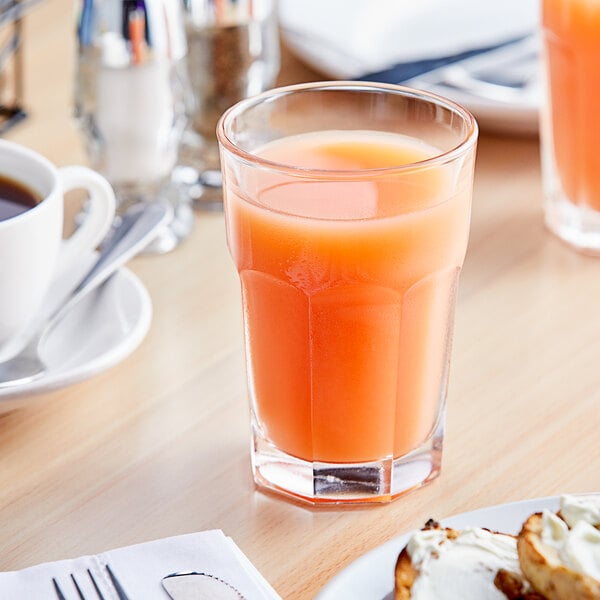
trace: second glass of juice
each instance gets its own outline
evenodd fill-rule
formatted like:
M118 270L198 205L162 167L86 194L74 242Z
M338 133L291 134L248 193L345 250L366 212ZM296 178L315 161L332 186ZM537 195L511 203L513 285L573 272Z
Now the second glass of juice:
M333 82L280 88L243 101L226 112L219 124L228 246L241 279L247 368L253 435L252 456L255 481L262 486L312 503L384 502L428 482L440 473L446 396L457 284L467 247L477 127L472 115L455 103L432 94L384 84Z
M596 0L542 0L543 64L545 91L541 114L542 170L545 198L545 222L549 229L564 241L579 251L600 257L600 113L598 106L600 83L598 76L600 65L600 3Z

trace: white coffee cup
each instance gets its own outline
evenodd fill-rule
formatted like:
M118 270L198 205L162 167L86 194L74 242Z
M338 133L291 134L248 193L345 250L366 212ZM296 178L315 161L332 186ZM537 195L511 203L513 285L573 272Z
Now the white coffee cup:
M0 361L5 360L15 352L15 341L33 320L41 308L52 281L58 274L74 267L78 261L97 246L109 230L115 214L115 198L111 187L103 177L88 168L77 166L58 168L40 154L14 143L0 140L0 175L22 184L42 198L38 204L17 215L0 221ZM64 193L74 189L85 189L89 196L83 221L68 239L63 240Z

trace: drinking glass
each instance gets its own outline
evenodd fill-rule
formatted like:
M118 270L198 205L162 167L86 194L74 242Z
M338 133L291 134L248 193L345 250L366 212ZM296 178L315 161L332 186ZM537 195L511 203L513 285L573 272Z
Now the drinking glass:
M545 99L542 112L541 127L542 168L545 197L545 220L548 228L564 241L579 250L589 254L600 255L600 121L597 104L600 87L597 74L600 57L600 4L593 0L543 0L542 7L544 53Z
M117 197L117 213L122 216L131 205L141 202L163 202L172 205L173 217L145 251L160 253L170 251L190 234L193 223L193 214L189 200L171 176L177 164L179 146L186 123L187 103L191 93L188 87L185 65L186 45L182 12L178 4L171 0L102 0L78 0L77 54L74 99L75 111L91 166L111 182Z
M467 246L477 125L472 116L457 104L432 94L392 85L350 82L311 83L273 90L241 102L226 112L216 129L221 148L228 247L241 278L248 388L251 408L253 471L258 485L313 503L386 502L435 478L440 473L447 385L457 283Z

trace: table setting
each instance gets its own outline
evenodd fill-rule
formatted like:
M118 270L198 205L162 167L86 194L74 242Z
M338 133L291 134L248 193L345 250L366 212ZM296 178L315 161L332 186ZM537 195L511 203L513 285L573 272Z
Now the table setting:
M405 84L451 97L470 109L486 129L520 135L536 134L540 99L540 86L537 66L540 44L538 33L539 7L536 1L481 4L471 0L464 0L450 4L433 0L406 7L390 0L379 0L372 6L358 0L349 2L336 1L325 4L311 0L300 5L291 0L281 2L280 19L283 36L292 51L325 77L337 79L361 79Z
M25 87L19 99L27 114L0 138L0 556L0 598L44 600L292 599L519 598L596 598L600 591L595 564L600 526L598 436L600 321L594 300L600 292L598 219L594 203L595 120L568 122L582 89L574 80L593 60L569 71L554 36L564 36L576 51L592 51L600 14L583 12L585 0L572 0L570 21L561 22L566 0L489 5L463 0L451 8L436 0L401 9L388 0L315 3L245 1L162 2L42 0L27 9L23 25ZM551 546L568 574L559 581L551 560L539 576L527 555ZM502 548L489 564L487 543L471 535ZM16 203L19 214L2 213Z

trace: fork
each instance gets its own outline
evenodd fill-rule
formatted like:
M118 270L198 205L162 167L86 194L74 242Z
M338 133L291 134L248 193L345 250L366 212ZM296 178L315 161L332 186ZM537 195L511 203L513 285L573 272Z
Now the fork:
M114 590L117 594L119 600L130 600L116 576L109 565L104 565L111 581ZM90 569L87 569L87 573L95 590L98 600L106 600L105 596L102 593ZM53 576L52 581L56 595L59 600L68 600L57 581ZM78 582L74 575L71 572L70 577L80 600L86 600L86 596L84 595Z

